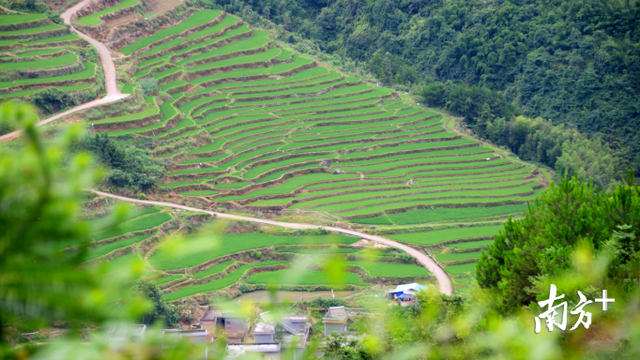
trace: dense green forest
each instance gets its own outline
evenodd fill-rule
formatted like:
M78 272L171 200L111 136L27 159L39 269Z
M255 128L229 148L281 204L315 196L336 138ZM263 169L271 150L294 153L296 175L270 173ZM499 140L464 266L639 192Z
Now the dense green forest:
M527 117L548 119L555 125L563 124L593 138L600 138L612 146L622 160L621 168L631 167L640 175L640 14L640 5L634 0L601 1L595 0L539 0L483 1L403 0L197 0L197 4L209 7L218 7L241 16L250 23L271 22L276 24L283 40L295 42L297 37L314 41L321 50L343 59L352 59L369 70L385 85L399 84L416 87L436 83L452 88L459 84L488 89L497 93ZM476 107L490 106L484 109L498 119L503 115L488 103L479 102ZM452 112L465 115L454 107L443 103ZM467 118L470 124L474 126L474 119ZM555 163L542 162L552 167Z

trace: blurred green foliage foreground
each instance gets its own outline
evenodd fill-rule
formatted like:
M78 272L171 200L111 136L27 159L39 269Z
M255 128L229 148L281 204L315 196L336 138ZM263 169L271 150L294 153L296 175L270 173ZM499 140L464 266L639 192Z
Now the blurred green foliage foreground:
M384 323L375 322L364 328L361 339L345 342L329 339L323 346L327 358L358 359L640 359L640 297L638 291L638 225L639 189L628 182L608 192L600 192L592 186L565 178L560 184L551 186L529 210L524 219L510 222L478 264L479 285L470 295L443 296L432 289L419 293L419 306L400 307L372 301L372 311L383 315ZM44 139L31 109L24 106L5 104L0 107L0 122L11 122L24 129L20 144L0 145L0 359L182 359L190 357L188 345L161 350L159 325L149 331L141 343L113 346L99 334L116 323L136 322L153 305L133 287L142 269L139 263L114 272L107 263L91 267L81 266L86 257L90 230L86 223L78 221L79 206L77 200L82 189L94 185L102 174L89 155L68 152L84 129L68 126L60 137ZM544 325L541 334L534 333L534 318L542 311L535 302L548 298L548 288L553 282L572 308L579 300L575 292L579 290L591 298L606 288L616 300L605 313L597 303L584 308L593 314L590 329L582 327L569 331L576 318L570 315L568 331L548 331ZM57 328L66 331L65 340L21 342L22 333L42 328ZM218 342L210 344L209 359L224 359L225 345ZM74 252L60 250L79 243ZM122 210L113 220L127 215Z

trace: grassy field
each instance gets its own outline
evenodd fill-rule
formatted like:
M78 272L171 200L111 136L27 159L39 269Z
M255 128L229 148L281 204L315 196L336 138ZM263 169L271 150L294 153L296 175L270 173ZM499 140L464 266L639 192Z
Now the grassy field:
M187 237L183 240L177 240L162 247L149 258L149 262L155 269L164 270L178 269L192 267L223 256L247 250L278 246L294 245L303 246L331 244L351 244L357 241L357 238L340 235L322 236L288 236L254 233L244 234L204 235Z
M158 213L137 218L125 222L119 225L117 228L97 233L92 235L92 238L97 241L122 235L132 232L150 229L158 226L172 219L171 215L164 213Z
M499 231L503 229L503 225L495 225L493 226L478 226L463 228L454 228L441 230L437 230L425 232L416 232L410 233L385 235L390 238L402 242L423 245L433 245L447 241L497 235Z
M226 277L203 284L190 286L186 287L174 292L163 295L163 299L166 301L171 301L201 293L209 292L223 289L236 283L243 276L245 272L251 268L260 267L271 266L279 264L286 263L281 261L268 261L266 262L261 262L243 265L228 275Z
M94 13L90 15L85 16L78 19L78 23L83 25L94 26L100 25L102 22L99 18L100 16L105 15L130 7L134 6L138 4L140 0L122 0L116 5L112 6L100 11Z

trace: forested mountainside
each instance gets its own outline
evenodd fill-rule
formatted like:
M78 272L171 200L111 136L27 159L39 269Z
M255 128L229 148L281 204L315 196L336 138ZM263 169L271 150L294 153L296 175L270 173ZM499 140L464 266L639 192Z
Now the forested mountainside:
M555 125L565 124L593 137L600 137L612 145L628 166L638 171L640 144L640 7L636 0L603 1L599 0L512 0L508 1L462 0L290 0L198 0L204 6L222 6L226 10L240 15L250 22L258 14L289 31L316 41L322 51L362 61L385 85L440 82L451 89L458 83L483 87L500 92L526 116L550 119Z

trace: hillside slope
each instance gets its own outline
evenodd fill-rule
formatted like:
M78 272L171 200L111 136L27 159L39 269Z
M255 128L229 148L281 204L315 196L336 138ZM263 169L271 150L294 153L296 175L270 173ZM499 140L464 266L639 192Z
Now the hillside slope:
M399 1L390 0L374 1L358 0L314 1L299 0L279 1L267 0L257 4L247 1L221 2L228 11L247 13L254 11L268 21L282 25L287 31L315 41L323 51L362 62L385 84L404 84L438 82L461 82L504 92L509 100L530 117L540 117L551 120L555 124L570 124L589 136L601 136L616 148L624 147L620 153L638 173L640 146L638 140L640 109L640 4L636 1L620 1L606 2L590 0L570 1L561 0L499 1ZM284 40L294 40L285 32L281 32ZM262 21L254 14L252 21Z

